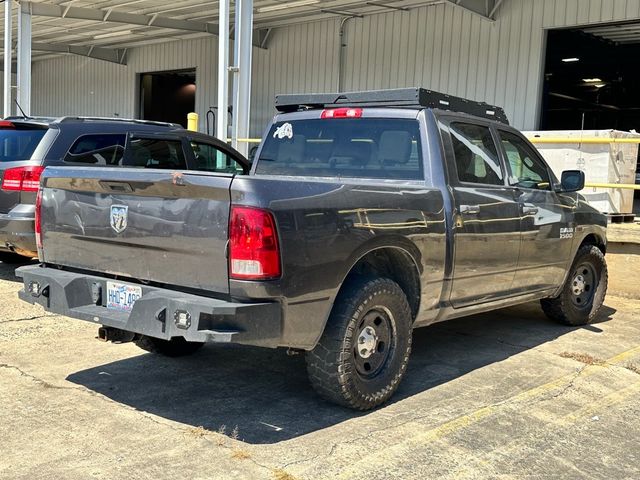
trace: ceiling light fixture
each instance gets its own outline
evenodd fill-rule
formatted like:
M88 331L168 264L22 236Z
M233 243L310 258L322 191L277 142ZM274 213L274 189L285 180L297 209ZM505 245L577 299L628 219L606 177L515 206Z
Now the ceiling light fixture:
M586 83L601 83L603 80L599 78L595 77L597 78L585 78L582 80Z
M92 38L95 39L101 39L115 37L119 36L130 35L133 33L132 30L119 30L121 31L117 31L101 34L96 35Z
M563 62L567 63L578 62L580 59L577 57L571 57L567 58L563 58L562 61Z
M604 87L607 85L604 83L600 83L602 84L595 84L594 86L599 89Z
M259 13L264 13L282 10L289 8L301 7L320 3L320 0L298 0L296 1L286 2L268 6L258 8L257 11Z

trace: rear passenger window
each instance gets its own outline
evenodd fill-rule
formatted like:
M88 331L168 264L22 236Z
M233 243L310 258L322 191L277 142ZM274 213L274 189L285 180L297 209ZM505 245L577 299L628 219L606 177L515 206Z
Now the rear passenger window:
M137 138L131 138L129 146L130 150L127 155L126 165L131 167L161 169L186 170L186 163L181 141L177 140Z
M72 146L63 160L68 163L79 163L108 166L111 165L121 165L124 153L125 135L121 134L93 134L79 137Z
M209 144L197 142L190 142L193 149L195 164L191 169L201 171L216 172L236 174L242 174L244 171L243 167L231 157L214 146Z
M421 180L425 178L421 151L419 123L413 119L383 118L351 118L325 119L294 120L275 123L268 133L257 160L256 173L272 175L363 178L384 179Z
M498 157L497 149L489 128L483 126L456 122L450 125L450 133L453 145L458 178L461 182L492 185L504 185L504 176Z

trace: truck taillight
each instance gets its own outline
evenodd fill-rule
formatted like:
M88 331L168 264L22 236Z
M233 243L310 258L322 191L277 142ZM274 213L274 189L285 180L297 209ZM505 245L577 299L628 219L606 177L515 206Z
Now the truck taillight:
M234 279L249 280L261 280L277 278L281 275L279 244L273 216L270 212L261 209L248 207L232 207L231 211L229 231L229 243L230 277Z
M10 168L4 171L1 188L2 190L35 192L38 191L41 175L44 169L42 166L27 166L23 167Z
M42 226L41 217L42 193L42 189L38 189L36 198L35 211L35 230L36 244L39 251L43 248L42 237L41 224Z
M358 118L362 117L363 111L361 108L338 108L334 109L326 109L322 111L321 116L322 119L347 118Z

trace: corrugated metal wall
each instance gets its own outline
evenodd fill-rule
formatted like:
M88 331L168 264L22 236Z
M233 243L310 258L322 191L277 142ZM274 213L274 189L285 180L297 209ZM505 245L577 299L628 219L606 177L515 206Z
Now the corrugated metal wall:
M208 38L165 43L131 49L128 54L128 62L125 66L77 56L67 56L34 63L32 74L32 110L35 115L84 115L134 117L137 107L138 73L147 72L195 68L197 77L196 102L196 110L204 115L209 106L215 104L217 53L217 43L215 37Z
M344 56L342 73L339 64L340 52L340 19L274 29L267 50L255 49L252 103L252 135L259 135L273 112L273 96L279 92L336 91L340 77L345 90L419 85L436 90L504 106L513 124L521 129L534 129L537 125L546 29L640 18L640 0L505 0L494 23L453 5L437 5L348 20L344 27ZM196 109L203 117L209 105L215 105L217 44L215 37L168 43L131 49L127 67L78 57L67 57L36 62L33 69L33 113L48 115L72 114L133 116L136 112L136 85L137 73L196 67L197 71Z

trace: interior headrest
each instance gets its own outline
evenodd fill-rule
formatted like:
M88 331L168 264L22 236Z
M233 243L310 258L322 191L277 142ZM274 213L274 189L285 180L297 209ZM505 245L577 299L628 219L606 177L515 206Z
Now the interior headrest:
M306 136L302 135L296 135L291 139L285 139L279 140L278 151L278 157L279 161L288 162L300 162L304 160L304 156L306 143Z
M389 130L383 132L380 137L378 151L378 155L381 164L403 164L408 162L410 158L412 146L412 136L408 131L400 130L395 131Z

